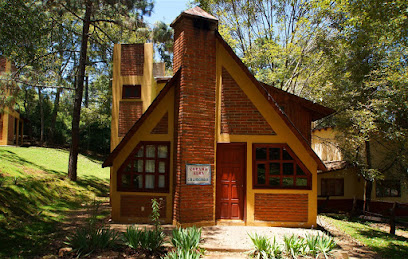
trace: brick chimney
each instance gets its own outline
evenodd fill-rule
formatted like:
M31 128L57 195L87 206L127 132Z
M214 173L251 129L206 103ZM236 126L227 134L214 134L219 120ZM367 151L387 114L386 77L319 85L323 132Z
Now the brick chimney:
M175 187L173 220L177 223L193 223L214 224L215 218L214 214L215 202L215 183L214 178L216 110L216 38L215 34L218 26L218 20L198 7L194 7L181 13L171 25L174 29L174 48L173 69L175 73L181 66L180 86L176 92L174 157ZM202 164L211 165L211 185L186 185L186 164Z

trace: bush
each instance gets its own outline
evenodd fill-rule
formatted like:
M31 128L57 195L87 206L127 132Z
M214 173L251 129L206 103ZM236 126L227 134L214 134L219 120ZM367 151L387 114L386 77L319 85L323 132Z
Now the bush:
M102 227L97 227L94 225L86 227L77 229L73 236L67 238L68 242L64 242L71 247L72 247L73 251L77 253L77 256L88 255L98 250L110 249L116 246L118 239L118 233L112 229L101 226Z
M164 241L165 235L161 230L152 229L154 230L148 230L145 228L144 230L136 228L133 226L129 226L124 234L125 243L130 247L136 250L139 249L146 253L152 254L161 251Z
M333 250L337 245L332 237L326 236L328 235L324 235L320 236L319 234L318 239L317 246L317 250L325 256L326 259L331 250Z
M185 250L175 249L177 250L168 253L163 259L197 259L201 258L202 254L200 251L195 250Z
M184 228L177 228L173 230L171 242L175 248L186 251L189 250L198 250L199 248L199 244L201 240L201 228L197 229L194 225L193 227L182 229Z
M84 255L88 255L98 250L103 250L112 248L116 246L118 242L119 236L118 232L102 225L98 225L97 217L99 209L99 203L94 200L92 205L90 207L90 216L87 220L86 226L81 228L77 228L75 232L71 237L67 237L67 241L66 244L72 247L73 251L77 253L78 257Z
M306 248L306 243L304 239L303 238L293 235L289 237L285 236L284 237L285 249L287 253L291 255L294 259L298 255L300 255L305 254Z
M268 238L264 236L258 236L255 232L254 236L252 236L248 234L252 241L255 248L250 252L250 256L258 258L267 259L281 258L281 254L282 252L280 247L277 243L275 239L275 237L272 244Z

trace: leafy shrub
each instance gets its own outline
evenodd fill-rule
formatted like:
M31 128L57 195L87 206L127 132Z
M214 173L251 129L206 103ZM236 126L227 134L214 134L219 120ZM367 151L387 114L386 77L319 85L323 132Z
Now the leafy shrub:
M308 254L309 254L315 258L318 253L317 246L319 238L319 235L306 235L306 245L308 250Z
M177 228L173 230L172 234L171 244L178 249L187 251L188 250L195 250L199 249L199 244L201 240L201 228L196 228L194 225L193 227L182 229L184 228Z
M91 206L89 206L90 216L87 220L86 226L79 228L77 228L75 232L71 237L67 237L67 241L64 243L72 247L73 251L77 253L78 257L84 255L88 255L98 250L103 250L112 248L116 246L118 242L119 236L118 232L103 225L98 225L98 221L97 219L99 208L100 203L94 200Z
M317 246L317 250L320 252L322 252L326 259L331 250L333 250L337 245L332 237L326 236L328 235L324 235L320 236L319 234L318 239Z
M177 249L174 251L172 251L167 254L163 259L197 259L201 258L202 254L200 251L194 250L185 250Z
M95 251L107 249L112 248L117 244L118 238L118 233L114 230L102 226L97 228L95 224L87 227L77 229L73 236L67 238L66 244L73 248L73 249L77 254L79 256L88 255Z
M136 228L133 226L129 226L124 234L125 243L130 247L134 249L140 249L147 253L152 254L160 251L164 243L165 234L160 230L152 229L154 230L148 230L145 228L144 230Z
M294 258L296 258L298 254L299 255L304 254L306 250L306 243L304 239L303 238L293 235L289 237L285 236L284 235L284 240L285 248L286 252L292 256Z
M281 249L279 245L274 238L272 244L270 241L267 237L263 236L258 236L255 232L254 236L252 236L248 234L255 247L250 253L250 256L258 258L266 259L281 258L281 253L282 253Z

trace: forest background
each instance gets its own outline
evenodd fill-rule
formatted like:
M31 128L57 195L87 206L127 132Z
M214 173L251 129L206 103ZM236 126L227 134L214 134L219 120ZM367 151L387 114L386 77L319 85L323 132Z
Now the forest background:
M316 127L335 126L340 133L337 140L346 160L360 168L361 173L369 182L384 178L388 172L398 172L398 177L407 178L408 171L408 3L403 0L250 0L194 0L189 5L199 6L219 19L219 32L260 81L335 109L335 114L318 123ZM153 0L68 0L64 1L0 0L0 55L8 57L16 66L16 71L0 78L0 91L10 90L13 94L7 98L4 94L0 96L0 108L13 105L28 122L24 134L30 139L41 145L70 148L69 179L76 180L76 158L79 151L105 155L109 153L110 136L112 57L113 43L136 43L151 42L155 44L156 60L165 62L170 76L172 56L172 29L162 21L150 26L145 22L145 17L150 15L154 7ZM380 138L385 142L394 143L381 168L372 168L369 142L374 138Z

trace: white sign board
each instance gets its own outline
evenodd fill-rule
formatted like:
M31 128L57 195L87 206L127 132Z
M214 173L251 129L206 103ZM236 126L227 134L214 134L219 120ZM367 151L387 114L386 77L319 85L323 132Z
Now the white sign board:
M186 184L193 185L211 185L211 165L205 164L187 164L186 167Z

